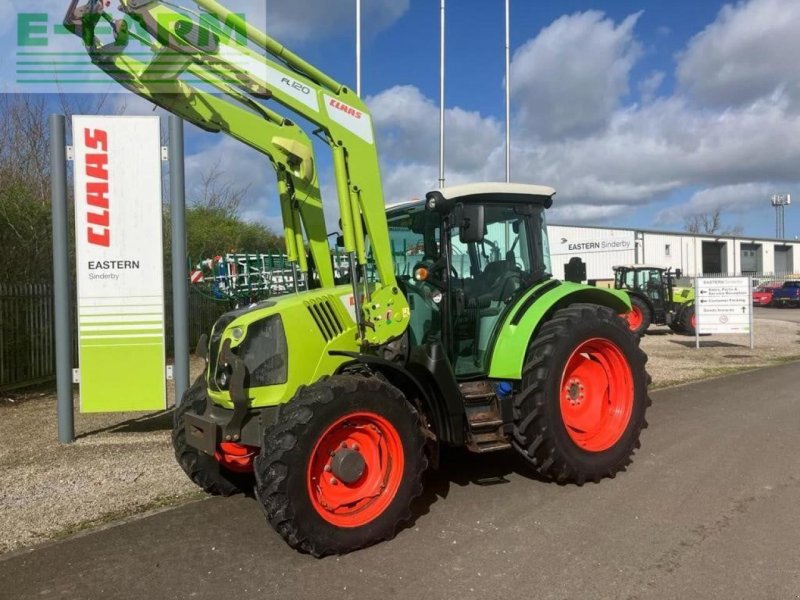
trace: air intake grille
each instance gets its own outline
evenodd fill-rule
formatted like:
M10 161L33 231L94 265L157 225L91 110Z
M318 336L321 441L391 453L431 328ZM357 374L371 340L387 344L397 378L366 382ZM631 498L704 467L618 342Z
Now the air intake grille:
M344 332L344 328L330 300L325 299L308 303L306 305L311 315L325 340L330 341Z

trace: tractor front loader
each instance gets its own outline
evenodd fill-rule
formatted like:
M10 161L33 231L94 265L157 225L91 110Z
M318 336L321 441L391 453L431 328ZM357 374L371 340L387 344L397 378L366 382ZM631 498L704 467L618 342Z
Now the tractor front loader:
M596 481L625 469L638 445L649 402L646 357L620 315L632 307L625 293L552 280L545 222L555 191L545 186L483 183L429 191L424 202L385 209L371 117L367 107L355 94L213 0L196 0L202 15L155 0L120 0L124 19L114 21L101 2L70 6L66 26L81 36L93 61L128 89L210 131L223 132L266 154L277 168L288 254L315 287L222 315L202 349L207 368L177 407L173 438L177 459L190 478L209 493L227 495L253 487L271 525L293 547L317 556L347 552L392 537L411 516L410 503L422 491L422 473L437 462L440 446L462 447L476 453L516 449L539 475L560 483ZM264 105L269 100L312 123L332 152L343 248L351 265L348 285L335 285L310 146L295 125ZM125 48L134 37L154 53L150 63L134 61ZM103 46L94 30L98 22L111 22L115 39ZM227 99L180 80L186 76L204 81Z

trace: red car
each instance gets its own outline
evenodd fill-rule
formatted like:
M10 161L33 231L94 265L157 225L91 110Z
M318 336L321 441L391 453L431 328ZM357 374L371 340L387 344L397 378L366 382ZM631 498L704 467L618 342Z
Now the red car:
M768 306L772 303L773 297L773 290L781 287L781 282L770 282L758 286L752 293L753 304L756 306Z

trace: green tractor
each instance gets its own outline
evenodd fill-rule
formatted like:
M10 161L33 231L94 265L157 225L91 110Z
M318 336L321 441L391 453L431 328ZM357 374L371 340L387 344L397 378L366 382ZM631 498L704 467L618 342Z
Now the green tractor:
M614 287L618 290L624 290L630 296L631 310L624 315L631 330L636 336L640 336L647 331L650 325L668 325L674 332L694 336L696 323L694 300L694 290L689 287L684 288L675 286L673 281L681 276L680 269L673 273L670 268L642 265L614 266Z
M131 27L110 18L101 1L78 8L73 0L65 26L82 37L93 62L130 90L210 131L227 133L266 154L276 171L288 254L307 289L224 314L198 349L207 367L176 407L173 440L177 460L192 481L210 494L226 495L254 489L269 522L292 547L317 556L351 551L391 537L411 518L410 502L422 492L422 474L438 463L441 446L460 447L474 453L516 450L541 477L560 483L596 482L624 470L638 446L648 404L646 357L621 316L632 308L626 293L553 280L544 217L556 191L545 186L483 183L430 191L422 202L385 209L369 110L357 96L213 0L195 0L207 16L199 24L162 1L119 0ZM268 98L310 121L331 149L337 186L341 245L350 263L348 283L334 281L326 230L310 141L294 124L263 105ZM141 62L125 51L133 35L155 51L152 63ZM96 23L113 22L114 41L105 45L94 36ZM215 87L222 94L212 94L181 81L184 74ZM225 37L228 31L244 37L267 56Z

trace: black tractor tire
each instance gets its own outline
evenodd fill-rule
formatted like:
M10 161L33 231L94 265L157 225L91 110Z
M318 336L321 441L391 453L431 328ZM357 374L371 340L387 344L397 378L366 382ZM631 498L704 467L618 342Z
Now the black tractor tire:
M639 337L645 333L649 327L652 321L652 314L649 306L643 299L635 295L631 295L630 298L632 306L632 312L637 311L641 316L641 321L638 326L634 328L626 318L630 330L635 336Z
M173 421L172 442L176 458L180 466L192 481L210 495L229 496L239 493L250 492L253 487L253 477L245 474L232 472L224 468L212 457L187 444L184 418L187 413L203 415L208 401L205 378L201 375L185 393L179 406L175 409Z
M668 325L671 331L678 334L684 334L680 320L680 312L678 312L673 319Z
M605 477L613 477L630 463L635 449L640 447L639 437L642 429L647 427L645 412L651 401L646 390L651 380L645 369L647 356L639 347L637 338L631 335L625 320L606 307L592 304L575 304L557 311L541 328L529 346L523 371L521 391L514 399L514 424L512 444L532 465L539 476L561 483L583 484L588 480L596 482ZM602 364L588 353L575 351L593 344L609 349L622 371L626 364L630 370L625 376L631 387L621 384L628 391L629 419L617 421L618 438L609 437L609 446L596 449L579 445L568 425L562 407L562 391L571 390L564 397L572 402L572 385L565 389L563 380L568 367L576 356L594 365ZM584 395L581 382L580 399Z
M300 388L293 399L283 407L277 423L265 431L261 453L255 460L256 494L270 523L292 548L319 557L350 552L393 537L401 525L412 518L410 507L412 500L422 493L422 477L428 465L425 449L426 439L419 414L398 389L378 377L357 375L335 375ZM312 469L319 457L326 457L325 444L337 427L354 427L348 420L355 422L365 414L376 415L391 426L392 432L381 439L393 437L402 448L403 470L392 472L390 467L399 460L389 452L388 473L382 481L393 495L375 515L369 518L356 516L345 525L333 523L323 516L325 503L321 489L327 482L316 483L317 497L312 499ZM352 484L356 487L370 471L369 465ZM381 503L380 496L366 501ZM336 481L337 485L351 486L341 481Z
M680 322L681 333L691 336L695 336L696 334L695 306L693 303L683 307L680 312L679 318Z

